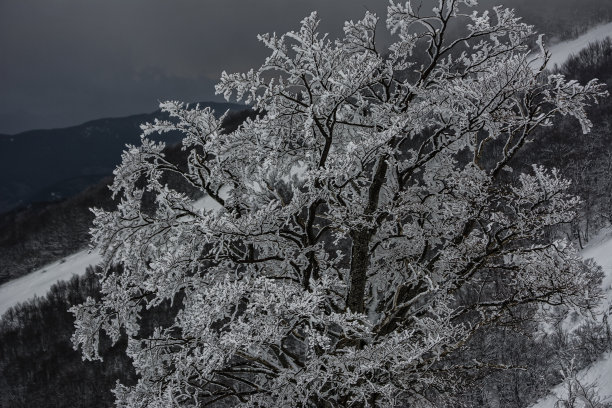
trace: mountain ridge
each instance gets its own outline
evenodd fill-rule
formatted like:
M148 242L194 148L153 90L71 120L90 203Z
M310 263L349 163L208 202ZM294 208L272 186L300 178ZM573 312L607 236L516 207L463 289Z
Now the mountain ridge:
M138 113L126 115L114 116L108 116L87 120L74 125L57 127L43 128L35 128L11 134L7 133L0 133L0 138L12 138L24 136L35 132L64 130L68 129L79 128L83 126L99 122L116 120L119 119L135 119L141 117L145 119L151 117L156 118L162 113L160 108L148 113ZM203 101L199 102L188 103L190 107L198 104L201 106L209 106L213 108L218 107L225 108L222 110L216 110L216 114L222 113L226 110L237 111L248 109L250 108L246 105L236 103L226 102Z
M54 201L72 196L112 173L119 161L126 144L138 144L140 140L140 124L159 118L169 118L158 110L153 112L117 117L95 119L73 126L62 128L30 130L13 135L0 135L0 213L4 213L12 209L35 202L46 201ZM200 102L201 106L212 107L219 116L226 111L236 112L248 109L247 106L232 103ZM156 139L171 144L181 141L180 135L170 133Z

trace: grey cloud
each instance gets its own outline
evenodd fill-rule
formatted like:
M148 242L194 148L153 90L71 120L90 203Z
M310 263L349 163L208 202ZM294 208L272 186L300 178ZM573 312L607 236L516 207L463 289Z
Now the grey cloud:
M312 10L321 10L324 29L338 32L347 13L357 19L367 7L381 6L384 2L371 1L362 3L349 0L334 1L225 0L185 0L181 1L151 0L120 1L116 0L25 0L19 1L3 0L0 4L0 91L0 133L13 133L31 128L65 126L96 117L127 114L154 109L158 100L170 97L187 100L219 100L212 88L222 70L241 71L253 66L265 57L265 49L256 41L256 34L271 31L283 32L297 27L301 18Z
M300 20L312 10L318 10L322 21L321 29L336 37L341 31L343 20L360 18L366 9L385 15L387 0L86 0L0 0L0 133L12 133L36 127L66 126L98 117L130 114L155 109L158 99L175 98L190 101L220 99L214 95L213 86L222 71L242 71L261 63L267 52L256 39L257 33L274 32L281 33L297 28ZM528 0L512 0L504 2L528 8ZM530 1L535 4L549 4L552 0ZM585 0L603 5L609 0ZM553 0L573 3L580 4L581 0ZM483 0L490 5L499 1Z

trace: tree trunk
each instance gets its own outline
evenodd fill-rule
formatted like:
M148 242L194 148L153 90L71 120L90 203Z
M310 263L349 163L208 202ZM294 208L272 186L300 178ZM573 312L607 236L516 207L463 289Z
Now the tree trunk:
M360 230L351 234L353 242L351 257L351 266L350 283L347 301L347 305L350 310L357 313L364 313L364 297L367 279L367 272L370 262L369 245L374 232L371 230Z
M376 228L364 228L351 231L352 243L351 260L350 283L346 304L351 311L358 313L364 313L364 301L367 278L367 273L370 263L370 256L369 245L373 236L376 232ZM380 192L385 180L386 172L388 167L385 156L379 158L368 193L368 202L364 211L364 215L366 219L374 214L378 207Z

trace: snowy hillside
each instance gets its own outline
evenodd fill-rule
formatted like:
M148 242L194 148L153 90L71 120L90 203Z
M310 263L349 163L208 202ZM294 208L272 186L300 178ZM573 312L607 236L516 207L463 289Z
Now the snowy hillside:
M612 22L597 26L588 31L584 34L575 39L557 44L550 47L551 57L549 64L552 68L555 64L560 65L567 60L570 55L576 54L586 47L589 43L601 40L607 37L612 37Z
M581 371L578 375L577 379L584 385L588 385L592 384L596 386L600 397L605 398L612 398L612 353L608 352L598 361L586 370ZM559 386L554 388L551 395L532 406L532 408L556 408L555 403L559 397L563 398L568 394L563 391L563 387Z
M584 258L592 258L603 268L605 275L602 284L605 294L605 298L601 306L601 311L611 308L612 302L612 230L607 230L591 243L583 252ZM577 378L580 383L584 385L592 384L597 386L598 391L601 397L609 396L612 402L612 353L608 352L598 361L588 368L580 372ZM556 386L548 397L541 400L531 408L554 408L558 397L565 397L563 386Z
M68 280L74 275L81 275L85 273L87 267L91 265L95 265L102 261L101 255L96 251L83 250L46 266L27 275L4 284L0 286L0 316L6 312L10 307L27 300L35 296L45 296L53 284L61 280ZM206 196L193 203L195 209L214 210L220 208L219 204L210 197ZM221 196L225 197L227 191L222 189Z
M96 251L83 250L46 266L27 275L9 282L0 286L0 317L8 309L16 304L27 300L35 296L45 296L53 284L61 280L68 280L74 275L80 275L84 274L88 266L98 264L101 260L100 254Z

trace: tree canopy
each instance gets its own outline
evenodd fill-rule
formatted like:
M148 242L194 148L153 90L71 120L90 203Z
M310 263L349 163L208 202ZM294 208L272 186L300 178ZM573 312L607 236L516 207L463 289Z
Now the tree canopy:
M305 18L296 32L258 37L271 53L260 68L237 74L223 73L216 92L252 104L260 114L228 134L210 109L169 101L160 105L173 119L144 124L141 147L128 146L111 188L121 201L115 211L95 210L93 241L103 251L105 272L100 274L103 297L73 308L77 321L73 340L88 359L97 359L100 330L116 340L125 332L128 337L127 351L140 377L137 385L114 390L120 407L203 406L226 403L235 406L386 406L426 403L443 397L461 384L463 373L488 367L495 363L457 358L475 334L495 324L510 324L515 319L540 317L551 306L564 304L587 311L598 301L599 268L582 260L571 243L555 237L550 229L572 220L580 199L567 193L568 183L557 171L534 164L530 173L512 174L513 163L539 126L550 126L557 115L573 115L586 133L591 127L584 108L606 93L596 79L582 85L546 70L547 54L540 39L540 60L526 46L536 34L510 10L499 7L484 13L473 11L476 0L441 0L431 11L391 1L385 23L395 42L381 50L375 40L379 17L367 11L362 20L345 22L343 38L332 40L319 32L316 12ZM157 327L151 336L142 336L138 321L142 311L168 300L182 305L170 325ZM181 131L188 158L183 164L171 163L163 155L164 144L148 140L149 134ZM188 195L168 183L168 177L180 177L215 202L214 206L199 208ZM462 28L458 36L449 36L449 26Z

